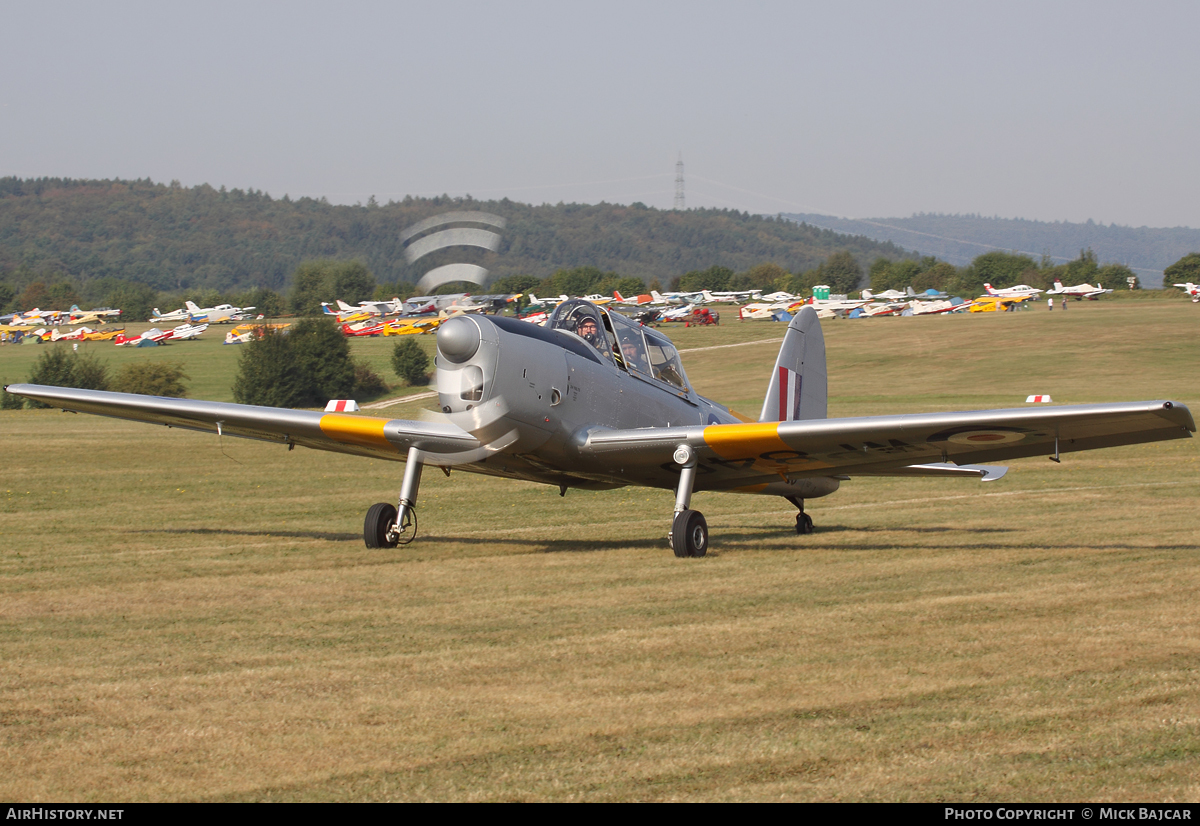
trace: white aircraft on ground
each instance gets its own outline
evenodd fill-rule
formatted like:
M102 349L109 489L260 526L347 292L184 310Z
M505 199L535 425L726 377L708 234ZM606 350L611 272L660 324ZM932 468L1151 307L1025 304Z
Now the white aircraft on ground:
M938 314L960 310L967 310L975 302L967 302L957 297L951 300L937 300L929 301L913 300L907 303L912 315Z
M1060 295L1066 297L1073 297L1079 300L1085 298L1095 300L1101 295L1114 292L1112 289L1106 289L1099 285L1094 286L1088 283L1081 284L1070 287L1064 287L1059 279L1055 279L1053 289L1045 291L1045 295Z
M764 301L748 303L739 307L739 319L762 320L774 319L780 313L788 310L792 303L785 301L780 301L769 303Z
M873 292L868 289L862 289L861 296L864 300L873 301L891 301L917 297L910 286L907 293L894 289L878 292Z
M168 313L162 313L158 308L154 308L153 314L149 320L152 324L164 323L174 321L186 322L190 320L190 314L186 308L182 308Z
M651 304L660 305L670 304L675 305L683 305L704 303L704 296L700 293L670 292L666 294L661 294L655 290L651 290L650 294L652 298Z
M777 291L768 294L764 294L759 297L759 300L765 302L782 302L793 303L802 300L803 296L794 295L785 291Z
M860 317L867 317L891 315L899 315L907 308L907 304L903 302L891 301L871 301L856 309ZM855 311L851 310L849 315L853 315Z
M184 323L172 329L169 336L165 341L177 341L193 339L197 337L208 329L210 324L206 323L195 325L188 323Z
M904 292L897 290L889 290L873 294L869 289L864 289L861 294L864 299L877 300L911 300L915 299L924 300L944 300L948 298L948 294L931 288L918 294L910 284Z
M1045 291L1026 285L1016 285L1012 287L997 290L988 283L985 282L984 286L987 295L991 297L1014 298L1029 298L1034 297Z
M554 307L569 300L569 296L565 294L555 297L539 298L533 292L528 293L529 303L527 306L531 307L536 306Z
M253 306L241 308L228 304L223 304L208 308L201 308L191 301L186 301L185 306L188 311L190 321L197 323L205 322L210 323L224 323L244 320L250 317Z
M32 326L45 324L49 324L54 327L58 317L61 315L59 311L41 311L38 307L24 313L15 313L8 324L12 326Z
M1200 302L1200 285L1189 282L1184 283L1177 283L1172 286L1182 288L1191 296L1193 303Z
M837 315L846 315L852 311L865 305L870 302L863 300L856 300L845 298L818 299L814 297L809 303L813 308L819 311L823 310L831 312Z
M704 298L706 303L742 303L748 301L757 301L762 299L762 290L734 291L717 291L701 290L701 294Z

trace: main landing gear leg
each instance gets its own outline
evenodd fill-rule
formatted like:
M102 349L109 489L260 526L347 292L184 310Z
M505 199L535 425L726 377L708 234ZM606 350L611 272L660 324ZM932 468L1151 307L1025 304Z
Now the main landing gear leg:
M800 510L796 517L796 533L799 535L806 535L814 532L814 526L812 518L804 511L804 500L788 494L785 498Z
M706 522L701 512L689 509L691 494L695 479L697 461L693 452L687 445L681 445L675 452L674 461L681 466L680 480L677 488L673 522L669 538L676 557L702 557L706 555L708 544L708 530Z
M364 525L364 540L367 548L382 548L408 544L415 538L417 529L415 506L423 467L420 451L414 447L409 449L399 498L398 507L385 503L379 503L369 508Z

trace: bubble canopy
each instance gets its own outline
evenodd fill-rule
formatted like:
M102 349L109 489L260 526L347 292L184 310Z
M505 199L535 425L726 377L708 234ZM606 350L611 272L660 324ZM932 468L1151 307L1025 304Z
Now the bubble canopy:
M677 351L669 339L653 330L640 325L621 314L601 307L583 299L573 299L560 304L547 322L547 327L576 335L598 351L601 356L632 375L659 383L682 395L690 394L690 387Z

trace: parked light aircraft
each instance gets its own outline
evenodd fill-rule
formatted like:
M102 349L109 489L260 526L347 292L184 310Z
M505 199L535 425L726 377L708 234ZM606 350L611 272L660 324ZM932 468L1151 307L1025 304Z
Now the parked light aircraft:
M156 328L152 328L136 336L128 336L123 333L114 337L114 342L117 346L132 347L156 345L171 339L173 331Z
M185 306L193 323L219 323L246 320L250 315L250 311L256 308L252 306L241 308L228 304L223 304L208 308L199 308L193 301L186 301Z
M1060 280L1055 279L1053 289L1045 291L1045 295L1061 295L1067 297L1073 297L1078 300L1086 298L1093 300L1104 294L1113 293L1113 289L1106 289L1099 285L1094 286L1089 283L1084 283L1070 287L1064 287Z
M863 299L874 300L907 300L918 299L927 301L932 300L944 300L949 297L947 293L931 288L918 294L910 284L904 292L892 289L877 293L873 293L868 289L864 289L861 293Z
M985 282L984 286L987 296L993 297L1012 298L1030 298L1035 297L1044 291L1024 284L1002 289L995 289L990 284Z
M414 539L419 481L426 465L544 483L561 488L608 489L631 485L658 487L676 491L670 541L676 556L704 556L709 540L706 519L690 505L694 491L721 490L783 497L799 508L795 530L803 535L813 528L803 500L833 494L843 481L862 476L927 476L997 479L1006 469L977 463L1114 446L1190 437L1196 426L1187 407L1170 401L1155 401L828 419L825 344L815 310L802 307L788 325L758 422L750 422L694 392L674 346L663 334L577 298L559 305L545 328L508 318L466 314L446 321L437 332L437 390L443 418L438 422L400 420L22 384L8 386L8 392L64 409L273 442L406 462L397 505L378 503L367 511L363 537L368 548L391 547Z
M671 292L664 295L655 290L651 290L650 293L652 300L649 304L656 305L689 305L703 303L704 299L703 293Z
M928 301L912 300L907 304L912 315L919 315L938 314L966 310L973 306L973 302L965 302L960 298L956 297L950 300L934 300Z
M868 289L861 290L861 298L868 301L895 301L908 298L914 298L917 296L910 286L907 292L891 289L875 293Z
M618 290L614 290L613 295L615 302L627 306L640 306L646 304L650 304L653 300L649 294L640 294L630 298L624 297Z
M1192 298L1193 303L1200 302L1200 286L1191 282L1187 282L1185 283L1177 283L1173 285L1184 289Z
M170 335L165 341L179 341L195 339L208 329L209 325L207 323L196 325L185 323L175 327L170 331Z
M762 291L758 289L741 291L717 291L701 290L701 293L706 303L740 303L753 300L756 301L761 299L762 295Z
M152 324L166 323L171 321L186 322L190 321L191 316L186 308L181 308L168 313L162 313L158 308L154 308L153 314L149 320Z
M41 311L37 307L24 313L15 313L7 323L12 326L36 326L46 323L50 323L60 314L56 311Z
M118 319L122 312L120 309L104 308L98 308L88 311L83 311L76 305L72 305L69 312L69 323L73 325L78 324L101 323L106 323L106 319Z
M352 307L339 300L338 303L340 309L334 310L328 302L321 302L322 309L324 314L333 316L339 324L354 323L368 320L376 314L370 312L361 307Z
M540 306L553 307L569 300L569 296L565 294L555 297L541 298L537 297L533 292L528 293L529 302L529 306Z
M778 291L762 295L759 299L764 302L787 302L791 303L803 300L803 296L794 295L785 291Z

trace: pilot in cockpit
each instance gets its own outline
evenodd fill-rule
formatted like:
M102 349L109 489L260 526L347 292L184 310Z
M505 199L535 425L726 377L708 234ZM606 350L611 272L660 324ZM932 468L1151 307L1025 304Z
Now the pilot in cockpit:
M635 342L626 338L621 345L623 359L628 369L635 370L644 373L649 373L650 371L644 351L640 350Z
M575 331L578 336L582 338L590 344L603 352L597 321L595 318L589 315L585 315L578 320Z

